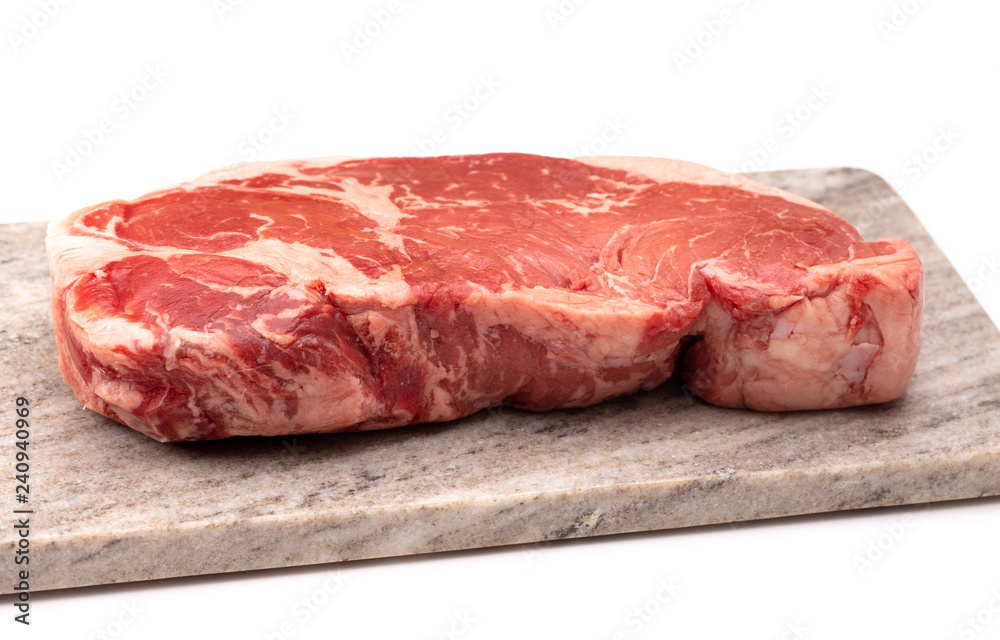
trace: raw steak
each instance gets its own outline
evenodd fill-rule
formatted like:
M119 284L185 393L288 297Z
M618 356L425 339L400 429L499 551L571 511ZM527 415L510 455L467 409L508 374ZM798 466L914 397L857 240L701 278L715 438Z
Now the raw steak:
M161 441L375 429L458 418L500 404L533 410L583 406L661 384L679 368L691 390L712 404L761 410L821 409L888 401L904 393L919 351L922 304L922 267L912 247L899 238L866 243L855 229L828 210L795 195L691 163L649 158L597 157L568 160L519 153L426 158L328 159L248 164L129 201L113 201L79 211L50 226L48 244L53 282L53 317L63 374L84 405Z

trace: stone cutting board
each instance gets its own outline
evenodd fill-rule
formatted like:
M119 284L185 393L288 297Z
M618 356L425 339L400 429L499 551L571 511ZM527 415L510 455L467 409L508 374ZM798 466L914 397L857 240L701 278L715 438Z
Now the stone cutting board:
M459 421L378 432L161 444L80 407L59 374L48 309L49 287L41 224L0 225L0 469L0 556L12 559L15 542L13 509L30 507L31 589L38 590L473 548L1000 494L1000 334L911 211L882 179L866 171L844 168L763 173L756 178L821 202L860 227L868 239L899 236L914 244L926 268L925 335L918 368L905 397L884 405L842 410L774 414L716 408L686 396L675 384L587 409L533 413L510 410L487 411ZM15 465L15 397L31 400L30 502L17 505L10 470ZM14 562L0 562L0 593L12 593Z

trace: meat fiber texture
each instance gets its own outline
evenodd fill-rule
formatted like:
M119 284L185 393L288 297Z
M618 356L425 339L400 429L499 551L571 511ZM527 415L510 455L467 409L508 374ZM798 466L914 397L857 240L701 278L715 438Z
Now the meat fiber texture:
M114 201L87 208L51 224L47 241L53 285L53 320L63 375L83 405L161 441L376 429L456 419L497 404L538 411L591 405L624 394L655 388L678 372L693 392L712 405L770 411L825 409L889 401L903 394L914 370L921 334L923 268L913 248L900 238L866 242L856 229L819 204L750 180L683 161L634 157L589 157L572 160L521 154L489 154L422 158L320 159L245 164L129 201Z

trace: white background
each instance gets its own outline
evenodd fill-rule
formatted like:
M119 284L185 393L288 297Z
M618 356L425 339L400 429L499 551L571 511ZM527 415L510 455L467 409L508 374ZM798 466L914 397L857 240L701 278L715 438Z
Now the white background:
M728 170L852 166L873 170L894 183L995 319L1000 319L1000 228L995 192L1000 104L999 4L985 0L958 2L904 0L648 2L399 2L399 9L368 43L355 37L378 14L384 22L389 0L348 3L215 0L53 2L44 20L41 0L5 0L0 13L1 222L45 220L106 199L131 197L235 161L328 155L400 155L424 152L439 154L514 151L570 156L585 152L684 158ZM9 598L1 599L0 638L45 638L343 638L539 638L802 637L1000 638L1000 501L987 499L921 508L901 508L522 547L35 594L31 628L15 624ZM656 599L671 580L680 590L661 606ZM303 598L324 602L305 619ZM461 114L451 106L467 100L474 107ZM432 149L427 141L437 127L442 130ZM978 615L980 629L962 624ZM656 612L639 618L635 606Z

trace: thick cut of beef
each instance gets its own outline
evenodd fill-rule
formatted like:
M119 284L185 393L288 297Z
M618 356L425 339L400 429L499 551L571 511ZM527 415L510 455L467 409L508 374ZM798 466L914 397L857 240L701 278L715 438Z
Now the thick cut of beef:
M888 401L904 393L919 353L923 274L917 254L903 239L866 242L850 224L815 203L774 188L686 162L648 158L596 157L567 160L518 153L425 158L327 159L248 164L128 201L115 201L84 209L51 224L48 241L53 287L53 317L63 375L84 405L162 441L374 429L457 418L499 404L533 410L583 406L664 383L678 368L692 390L711 404L761 410L821 409Z

